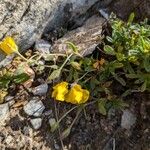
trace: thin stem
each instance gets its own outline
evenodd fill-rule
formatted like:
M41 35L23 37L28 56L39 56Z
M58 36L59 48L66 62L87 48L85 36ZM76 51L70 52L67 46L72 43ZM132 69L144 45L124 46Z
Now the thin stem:
M59 135L62 148L62 150L64 150L64 145L61 137L60 128L58 128ZM55 109L56 119L58 122L58 114L57 110L58 110L56 106L56 102L53 104L55 105Z
M51 56L66 56L66 54L52 53L54 54L46 54L44 55Z
M78 107L79 106L76 106L72 108L63 115L58 121L59 124L63 119L64 118L72 111Z
M69 55L60 68L61 71L62 69L65 65L69 59L70 59L73 54L73 53Z
M28 61L28 59L27 59L21 54L17 51L16 54L20 56L23 60Z
M78 106L81 108L77 111L77 112L76 116L71 124L69 128L71 129L77 119L83 108L83 107Z
M85 74L78 79L77 78L76 83L78 82L86 76L89 72L86 72Z

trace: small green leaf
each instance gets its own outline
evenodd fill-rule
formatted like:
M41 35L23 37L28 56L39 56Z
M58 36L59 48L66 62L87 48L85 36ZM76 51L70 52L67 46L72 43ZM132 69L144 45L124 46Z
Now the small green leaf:
M66 129L62 132L61 137L63 139L64 139L69 136L70 132L71 132L71 128L70 127Z
M107 113L107 111L105 107L106 103L106 99L100 99L98 102L98 109L99 111L102 115L106 115Z
M111 43L113 43L113 39L111 37L107 36L106 35L106 39Z
M126 86L126 83L124 79L120 77L115 74L113 74L113 77L120 83L124 86Z
M113 68L117 69L118 68L122 68L124 65L122 63L118 62L113 62Z
M11 81L11 79L2 77L0 79L0 88L8 88L8 86Z
M59 122L55 122L55 123L51 125L51 132L52 132L56 131L59 127Z
M131 94L131 92L132 94L131 89L127 90L121 95L121 97L125 97Z
M54 70L48 78L47 81L49 82L59 77L61 73L61 70L59 69L55 70Z
M147 72L150 72L150 57L145 57L144 62L144 67Z
M128 19L128 23L132 23L135 17L135 16L134 12L132 12L129 17Z
M78 62L72 61L74 62L71 62L72 67L76 69L77 70L81 70L81 66Z
M74 51L72 52L78 52L78 50L77 46L76 46L71 42L67 41L66 44L68 44L69 48L70 48Z
M133 79L138 78L140 76L136 74L126 74L125 76L128 78Z
M114 108L119 108L120 109L125 107L129 107L129 105L123 101L119 99L115 100L112 100L111 103Z
M30 78L28 74L24 73L22 73L13 77L13 81L18 84L21 83L25 82L26 81Z
M104 52L105 50L106 54L111 55L115 55L115 51L114 50L111 46L107 45L104 46Z
M142 84L141 88L141 92L144 92L146 90L147 86L147 80L144 80L146 81Z

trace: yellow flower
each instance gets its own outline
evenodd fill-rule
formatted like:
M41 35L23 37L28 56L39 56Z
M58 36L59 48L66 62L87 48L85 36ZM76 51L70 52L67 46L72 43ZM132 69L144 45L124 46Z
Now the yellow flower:
M65 101L68 102L72 103L73 104L79 104L84 103L88 100L89 96L89 91L84 89L82 89L80 85L77 84L73 86L66 96Z
M15 52L18 52L18 47L15 42L13 38L9 37L7 37L1 42L0 43L0 49L4 51L7 55L11 54Z
M68 92L68 83L66 82L62 82L53 87L52 98L55 98L56 100L63 101L65 100L65 96Z

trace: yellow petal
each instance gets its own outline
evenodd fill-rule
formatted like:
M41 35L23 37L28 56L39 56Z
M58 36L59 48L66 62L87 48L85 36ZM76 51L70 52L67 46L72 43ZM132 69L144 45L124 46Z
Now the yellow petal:
M83 103L84 103L89 99L89 95L90 95L88 90L83 90Z
M89 91L82 89L80 85L76 84L77 85L74 85L66 96L65 101L68 102L72 103L73 104L79 104L84 103L88 100L89 96Z
M2 50L8 55L18 51L18 47L15 42L14 39L10 37L6 37L1 43L0 41L0 49Z
M52 98L53 98L60 101L64 101L65 100L65 96L68 92L68 83L66 82L62 82L53 87Z

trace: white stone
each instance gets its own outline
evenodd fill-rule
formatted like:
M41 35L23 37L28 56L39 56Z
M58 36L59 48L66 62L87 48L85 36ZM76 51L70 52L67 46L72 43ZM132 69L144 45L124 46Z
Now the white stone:
M0 107L0 126L4 126L6 121L9 117L10 116L9 107L8 103L4 103L6 104L1 104Z
M128 130L134 125L136 121L136 117L130 110L126 109L127 110L124 110L122 115L121 122L121 127Z
M48 89L48 85L46 84L42 84L34 88L33 89L32 91L34 95L38 95L41 96L46 94Z
M26 114L30 116L33 116L38 117L42 115L43 111L45 108L45 107L42 102L43 101L35 100L37 99L33 100L35 99L31 100L23 107L23 108Z
M34 129L36 130L40 128L42 124L42 119L40 118L34 118L36 119L31 119L30 121Z

